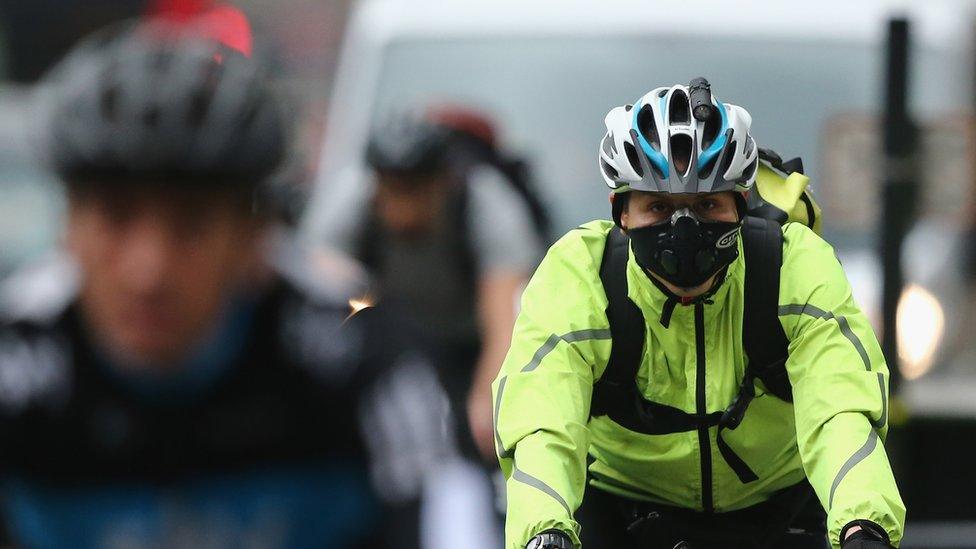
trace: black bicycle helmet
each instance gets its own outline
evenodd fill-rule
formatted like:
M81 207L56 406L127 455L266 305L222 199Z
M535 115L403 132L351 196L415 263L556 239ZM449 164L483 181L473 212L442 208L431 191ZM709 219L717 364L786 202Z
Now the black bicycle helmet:
M213 40L174 31L160 23L104 31L82 42L53 70L46 83L47 110L45 151L58 175L72 184L110 180L159 180L168 184L186 181L258 185L282 163L286 149L285 124L268 84L252 59Z
M428 175L448 168L448 163L452 142L449 130L421 119L403 117L374 130L367 146L366 157L367 165L379 173L393 173L405 175Z

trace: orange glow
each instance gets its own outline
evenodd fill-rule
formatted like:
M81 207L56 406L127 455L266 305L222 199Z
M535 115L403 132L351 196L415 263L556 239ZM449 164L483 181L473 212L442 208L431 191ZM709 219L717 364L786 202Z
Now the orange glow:
M367 308L371 307L375 304L370 296L361 296L363 297L350 299L348 303L351 309L350 317Z
M905 288L899 301L897 313L897 327L898 351L902 375L909 380L916 379L926 374L932 367L944 335L945 325L945 313L937 298L930 292L919 285L911 284Z

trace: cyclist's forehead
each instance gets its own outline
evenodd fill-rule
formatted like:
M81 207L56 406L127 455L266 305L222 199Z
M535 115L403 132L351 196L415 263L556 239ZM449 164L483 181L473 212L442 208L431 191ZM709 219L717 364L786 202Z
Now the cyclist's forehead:
M722 199L727 195L731 200L731 191L708 193L677 193L655 192L640 192L637 194L647 201L652 202L664 202L670 204L681 205L692 204L704 200Z

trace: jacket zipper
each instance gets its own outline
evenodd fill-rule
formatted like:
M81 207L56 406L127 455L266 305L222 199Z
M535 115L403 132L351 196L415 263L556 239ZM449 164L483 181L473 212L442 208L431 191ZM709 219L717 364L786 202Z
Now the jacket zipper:
M696 385L696 412L700 419L707 415L705 378L706 372L704 317L704 307L703 303L696 303L694 312L695 318L696 359L697 364ZM702 494L702 503L704 512L709 513L714 512L712 478L712 464L709 433L708 425L703 422L697 427L700 451Z

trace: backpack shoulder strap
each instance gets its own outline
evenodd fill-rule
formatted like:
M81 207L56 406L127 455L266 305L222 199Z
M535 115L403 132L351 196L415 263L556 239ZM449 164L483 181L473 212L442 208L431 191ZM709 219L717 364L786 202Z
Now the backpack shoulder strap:
M380 251L382 247L383 233L373 199L371 199L366 215L355 237L352 253L354 258L370 271L374 271L381 267Z
M774 168L785 174L796 173L804 174L804 169L801 157L796 157L785 162L780 155L771 149L765 148L759 148L758 154L760 159L767 162Z
M463 177L455 187L449 190L448 199L450 210L452 233L452 246L454 257L454 265L471 295L475 295L477 280L477 257L471 235L472 226L470 222L471 210L471 196L470 181L469 177Z
M504 156L496 152L495 157L490 164L497 169L525 203L528 209L535 230L544 243L551 242L552 223L547 209L540 198L539 193L535 191L535 187L529 163L519 157Z
M743 346L749 361L749 370L764 383L770 392L787 401L792 401L792 393L785 366L788 355L788 341L778 318L778 304L782 258L783 238L781 226L773 221L756 217L745 217L742 228L743 248L745 257L744 310L742 336Z
M600 268L600 278L608 300L606 313L610 325L611 339L611 352L605 371L594 387L592 415L603 415L620 403L622 394L631 397L641 361L645 337L645 322L642 312L629 298L626 271L629 254L629 238L617 226L608 234Z

